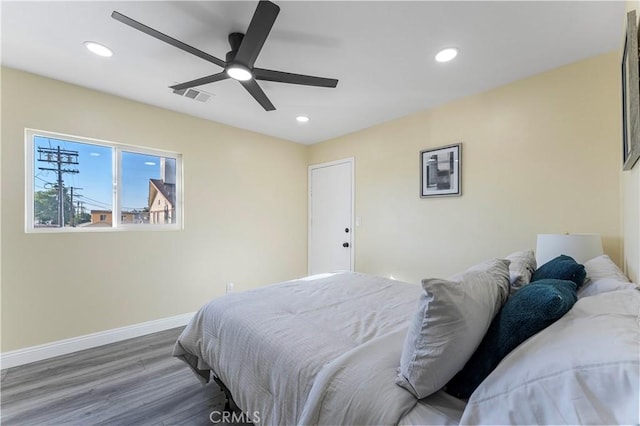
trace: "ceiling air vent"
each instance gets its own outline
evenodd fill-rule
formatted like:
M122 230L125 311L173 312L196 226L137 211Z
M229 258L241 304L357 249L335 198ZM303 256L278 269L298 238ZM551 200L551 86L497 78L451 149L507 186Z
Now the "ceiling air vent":
M190 88L185 89L177 90L173 91L175 94L202 102L207 102L213 95L208 93Z

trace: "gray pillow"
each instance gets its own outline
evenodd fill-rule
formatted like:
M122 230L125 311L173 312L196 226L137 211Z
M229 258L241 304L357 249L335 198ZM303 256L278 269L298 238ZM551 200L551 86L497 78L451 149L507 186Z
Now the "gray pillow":
M495 259L475 266L449 280L439 279L423 279L422 284L423 290L405 340L396 382L400 386L406 389L418 398L423 398L439 390L462 368L474 352L485 334L492 320L503 304L509 292L509 260Z
M512 295L525 285L529 284L534 271L536 270L537 266L535 255L533 250L526 250L515 252L506 257L506 259L511 261L509 266L511 286L509 290Z

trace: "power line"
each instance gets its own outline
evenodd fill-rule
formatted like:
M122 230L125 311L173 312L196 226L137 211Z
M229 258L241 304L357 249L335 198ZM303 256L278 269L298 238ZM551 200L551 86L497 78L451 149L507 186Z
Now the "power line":
M86 196L78 194L77 196L82 199L88 201L85 201L86 204L95 205L104 208L110 208L112 207L112 203L103 202L98 200L96 200Z
M49 184L53 185L55 183L53 182L48 181L44 179L43 179L36 175L36 176L33 177L47 184Z

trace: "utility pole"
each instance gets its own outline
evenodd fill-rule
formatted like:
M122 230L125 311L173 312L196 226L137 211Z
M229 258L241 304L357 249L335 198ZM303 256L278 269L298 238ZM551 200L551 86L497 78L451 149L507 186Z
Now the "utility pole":
M59 145L57 148L48 148L38 147L38 161L46 162L52 164L56 164L55 168L38 167L39 170L55 171L57 175L58 207L57 205L58 225L60 227L64 227L64 200L63 173L79 173L79 170L73 169L63 168L63 165L67 165L71 164L75 165L79 164L78 159L79 151L62 150Z
M81 220L83 212L82 202L81 201L77 201L76 216L76 218L79 220L77 221Z
M75 227L75 222L74 201L74 189L77 190L81 190L84 188L70 187L70 225L71 227ZM78 202L78 207L80 203L81 202Z

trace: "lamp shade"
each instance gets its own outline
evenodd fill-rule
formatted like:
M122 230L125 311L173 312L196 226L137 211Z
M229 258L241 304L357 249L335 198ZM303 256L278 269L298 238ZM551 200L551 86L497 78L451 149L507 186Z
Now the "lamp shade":
M599 234L537 234L536 260L538 267L558 256L563 254L572 257L576 262L581 263L603 254L601 238Z

